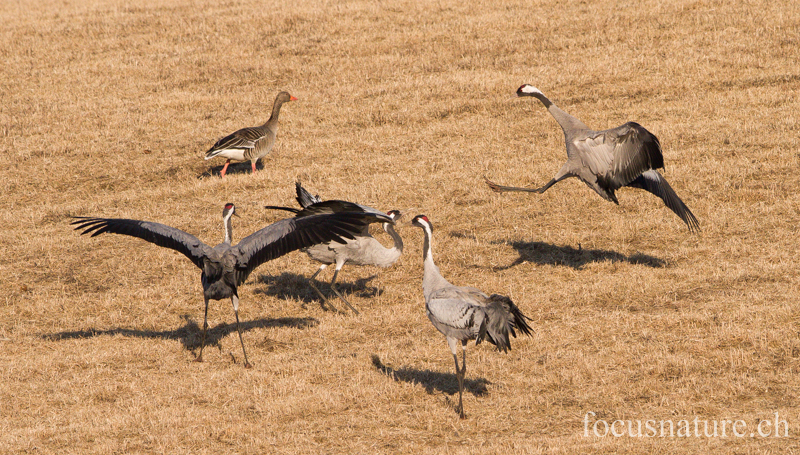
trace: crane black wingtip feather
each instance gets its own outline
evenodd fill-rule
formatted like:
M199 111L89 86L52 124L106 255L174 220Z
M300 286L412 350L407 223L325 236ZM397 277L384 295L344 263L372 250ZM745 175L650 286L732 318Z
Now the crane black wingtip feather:
M288 211L296 214L300 212L300 210L295 208L278 206L264 206L265 209L275 210L279 210Z
M81 235L89 234L103 226L103 220L101 219L86 217L72 217L76 219L69 224L75 226L73 230L82 230Z

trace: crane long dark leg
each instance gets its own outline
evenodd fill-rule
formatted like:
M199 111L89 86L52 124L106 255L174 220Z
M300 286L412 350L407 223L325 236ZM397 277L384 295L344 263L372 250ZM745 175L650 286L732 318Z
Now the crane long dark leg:
M205 298L205 304L204 321L203 325L202 336L201 349L199 354L194 361L197 362L203 362L202 355L206 339L206 334L208 326L207 321L207 315L209 302L209 298Z
M311 287L315 290L322 300L324 304L330 307L334 312L343 313L330 303L330 302L313 283L314 280L320 272L328 266L324 263L309 279L309 283Z
M333 278L330 284L331 288L336 295L356 314L359 314L359 311L354 308L339 292L335 287L335 283L339 270L340 269L336 269L334 272Z
M466 347L467 341L462 341L462 360L461 379L461 383L460 387L463 393L466 369L466 363L465 365L466 357ZM460 418L464 419L466 416L463 410L463 403L461 406L461 413Z
M510 192L514 191L521 192L528 192L543 193L553 185L559 181L555 179L551 179L545 186L538 188L533 189L529 188L507 186L503 186L495 183L491 181L484 177L486 182L493 191L498 192Z
M464 375L465 369L459 369L459 364L457 354L453 354L456 370L456 374L459 386L459 402L458 406L459 416L462 420L466 418L466 416L464 412L462 395L463 393L463 389Z
M559 179L555 179L555 178L550 180L547 184L542 187L535 190L534 191L538 193L543 193L552 186L559 181L561 180Z
M237 331L239 336L243 351L244 359L244 364L245 368L252 368L252 366L249 362L246 353L245 346L244 346L242 333L240 327L238 312L238 297L235 295L230 298L234 307L236 321L236 325Z

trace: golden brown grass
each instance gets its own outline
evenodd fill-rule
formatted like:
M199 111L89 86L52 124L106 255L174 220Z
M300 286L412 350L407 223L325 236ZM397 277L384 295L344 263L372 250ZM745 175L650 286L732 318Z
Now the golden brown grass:
M0 7L0 166L2 170L0 346L0 452L72 453L461 452L499 453L786 453L800 450L800 329L797 228L800 224L799 170L800 8L796 2L489 2L294 2L68 1L3 3ZM238 239L281 216L261 209L262 204L292 205L296 177L325 198L339 198L430 217L435 225L435 256L450 281L508 295L535 321L534 337L515 340L508 356L482 345L468 350L466 421L454 413L456 383L448 347L424 314L419 230L403 224L406 254L391 270L345 268L339 280L363 314L342 316L323 311L305 280L317 267L298 252L262 266L240 290L246 343L255 369L243 369L229 302L211 306L212 343L202 364L192 363L203 318L198 271L178 254L123 236L81 237L67 225L72 214L151 219L184 229L213 244L221 240L220 209L229 200L243 210L233 232ZM667 178L700 220L703 232L693 236L657 198L636 190L622 190L616 207L573 179L541 195L492 194L482 182L482 174L504 184L543 184L565 159L562 133L536 100L511 98L518 84L538 86L563 108L599 130L634 119L659 136L664 148ZM777 413L789 423L789 438L584 438L582 417L590 410L603 419L742 419L751 428ZM284 88L301 100L284 106L277 146L256 175L234 171L224 180L209 176L223 161L203 162L203 153L218 138L240 127L264 122L276 92Z

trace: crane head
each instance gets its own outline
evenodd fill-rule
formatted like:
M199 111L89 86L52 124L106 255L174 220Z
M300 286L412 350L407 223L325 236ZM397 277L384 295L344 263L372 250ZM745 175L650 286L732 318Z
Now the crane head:
M423 215L416 215L412 220L412 225L425 229L426 227L432 233L432 225L427 216Z
M236 212L236 208L234 204L232 203L226 203L223 210L223 218L227 218L232 215L239 217L239 216Z
M519 87L516 93L519 97L523 96L527 96L544 95L539 89L528 84L524 84Z
M402 215L400 211L398 210L389 210L391 211L387 212L387 215L395 221L397 221Z

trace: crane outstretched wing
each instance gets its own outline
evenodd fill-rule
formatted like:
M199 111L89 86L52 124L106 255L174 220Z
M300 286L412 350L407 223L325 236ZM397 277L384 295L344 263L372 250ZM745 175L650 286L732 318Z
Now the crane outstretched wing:
M297 219L310 216L348 212L366 214L385 219L389 217L384 213L374 208L342 200L334 200L322 201L319 196L315 196L302 187L301 183L297 180L296 185L296 191L297 195L296 199L301 206L303 210L279 206L265 206L266 209L290 211L294 213ZM369 224L364 224L361 231L356 233L360 235L367 235L369 231Z
M358 212L338 212L330 213L304 215L278 221L242 239L235 247L237 276L237 284L241 284L253 270L263 263L298 249L309 247L321 243L336 241L344 243L344 239L352 239L372 222L388 222L394 224L392 218L385 214L377 214Z
M575 141L575 146L579 149L581 162L590 169L592 173L608 182L610 187L616 189L626 185L635 180L642 172L663 167L663 156L658 138L635 122L628 122L618 127L594 133L582 140Z
M346 201L338 200L328 200L309 205L297 213L297 218L314 215L323 214L344 213L342 212L358 213L385 218L389 218L387 214L374 208Z
M680 217L687 225L691 232L699 232L699 222L682 200L678 196L666 180L656 170L651 170L643 173L630 183L627 186L643 189L661 198L667 207Z
M643 172L664 167L663 158L660 143L657 137L640 125L634 122L628 122L619 127L609 130L616 136L612 174L614 179L623 186L634 180Z
M317 202L302 209L297 209L289 207L275 206L264 206L265 209L288 211L294 213L296 219L312 216L329 215L340 213L349 213L377 217L384 221L392 217L376 209L345 201L333 200ZM358 235L364 235L368 234L369 228L369 223L365 223L359 232L354 233ZM394 224L393 220L390 224ZM371 222L378 222L377 220Z
M203 259L212 248L202 242L194 236L179 229L157 223L145 221L128 219L85 217L74 217L75 221L71 222L70 225L76 225L75 230L83 230L82 235L90 232L92 237L108 232L136 237L142 239L159 246L172 249L183 254L202 270L203 264Z

